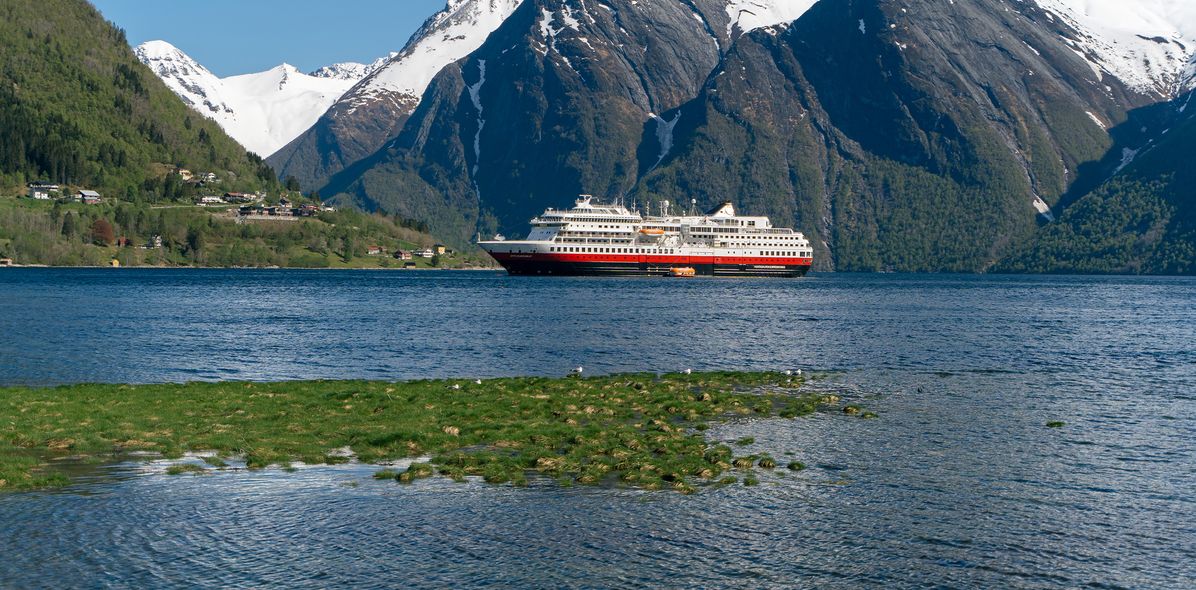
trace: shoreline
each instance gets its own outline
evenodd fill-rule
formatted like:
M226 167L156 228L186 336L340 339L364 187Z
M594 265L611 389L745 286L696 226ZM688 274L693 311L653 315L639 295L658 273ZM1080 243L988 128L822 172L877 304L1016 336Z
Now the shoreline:
M393 271L414 272L443 271L468 271L472 272L495 271L504 271L501 267L488 268L476 267L454 268L429 268L425 267L415 268L347 267L233 267L211 266L123 266L119 267L105 266L87 266L65 265L60 266L44 265L14 265L0 266L0 270L7 269L85 269L108 270L214 270L308 270L331 271L378 271L389 272Z
M128 266L114 267L101 265L97 266L17 264L6 266L0 266L0 272L6 269L95 269L126 270L130 269L183 270L270 270L293 271L374 271L391 272L395 271L412 272L451 271L487 272L506 272L501 266L491 267L440 268L420 267L416 268L346 267L280 267L276 266L262 267L218 266ZM1194 274L1139 274L1095 273L1084 274L1070 273L941 272L844 271L828 270L811 270L804 278L810 278L819 275L845 275L878 276L890 275L905 276L1006 277L1123 278L1150 279L1196 278Z
M382 470L378 476L404 482L438 475L462 482L468 476L480 476L488 483L526 485L529 474L553 477L565 485L604 485L695 493L700 486L736 483L755 485L754 469L777 469L779 460L765 454L737 456L731 442L709 441L704 434L712 424L745 418L794 419L824 409L864 418L876 417L856 406L841 406L837 396L802 391L808 377L759 372L643 373L581 378L442 379L398 382L368 381L225 382L149 385L90 384L52 387L0 387L0 411L10 419L0 426L0 492L57 488L72 484L61 468L64 457L89 463L150 457L177 459L188 453L212 453L208 469L197 465L181 470L200 474L236 459L250 469L357 462L375 465L420 457L430 458L404 471ZM805 466L794 460L787 468L796 471Z

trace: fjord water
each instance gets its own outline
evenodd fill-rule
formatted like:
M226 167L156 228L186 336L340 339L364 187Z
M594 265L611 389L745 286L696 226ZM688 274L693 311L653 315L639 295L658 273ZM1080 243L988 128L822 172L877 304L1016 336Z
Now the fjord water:
M1196 579L1196 280L1179 278L868 275L816 275L800 280L530 279L491 273L20 269L0 273L0 383L40 385L90 381L123 382L559 375L580 364L589 372L800 368L833 372L811 386L831 390L880 414L874 421L825 412L806 419L743 421L710 430L711 439L756 438L743 452L792 453L811 467L801 473L763 473L760 487L709 488L694 496L560 485L538 480L526 489L432 480L409 486L370 480L374 468L356 465L167 477L157 463L95 467L65 492L0 494L0 587L332 587L819 587L1186 588Z

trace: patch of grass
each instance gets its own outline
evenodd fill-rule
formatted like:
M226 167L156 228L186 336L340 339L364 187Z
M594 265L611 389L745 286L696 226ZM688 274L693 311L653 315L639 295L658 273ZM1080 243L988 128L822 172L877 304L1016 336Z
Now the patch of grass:
M433 466L427 463L414 463L405 471L398 475L394 478L403 483L411 483L416 480L432 477L434 474L434 470Z
M206 469L202 466L188 463L173 464L167 468L166 475L201 474L206 473Z
M69 451L72 455L101 457L137 449L177 457L188 451L213 451L219 455L244 457L248 468L345 462L339 450L348 447L360 462L375 462L425 456L433 459L390 477L407 482L438 474L458 481L474 475L491 482L525 485L529 473L540 473L570 484L597 485L613 483L646 489L669 489L688 494L702 483L716 482L733 468L752 470L759 457L735 459L728 445L711 445L701 434L706 426L748 415L768 417L809 415L820 406L820 397L798 393L802 381L774 373L717 372L667 375L640 374L573 379L517 378L482 381L431 380L396 383L359 381L263 383L228 382L156 385L82 385L52 388L0 388L0 490L44 488L66 484L66 478L49 470L49 457ZM212 457L208 464L217 466L224 461Z
M1047 428L1061 428L1065 426L1065 422L1061 421L1051 421L1046 423Z
M788 470L793 471L801 471L805 469L806 465L799 461L793 461L787 464Z
M749 475L744 478L743 483L744 486L755 486L759 484L759 480L755 477Z
M377 480L391 480L396 479L400 472L392 469L383 469L374 473L373 478Z
M217 456L207 456L203 458L204 462L213 467L220 468L224 468L228 467L228 463L224 461L224 460Z
M747 446L755 443L755 437L742 437L736 441L736 444L740 446Z

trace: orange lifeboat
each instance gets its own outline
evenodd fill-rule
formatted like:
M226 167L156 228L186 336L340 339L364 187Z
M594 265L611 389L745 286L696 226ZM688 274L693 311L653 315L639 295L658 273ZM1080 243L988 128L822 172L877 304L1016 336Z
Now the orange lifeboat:
M696 276L696 270L691 267L675 267L670 269L670 276L675 277L692 277Z
M639 231L640 234L647 236L652 236L656 237L663 236L665 232L663 229L655 228L644 228Z

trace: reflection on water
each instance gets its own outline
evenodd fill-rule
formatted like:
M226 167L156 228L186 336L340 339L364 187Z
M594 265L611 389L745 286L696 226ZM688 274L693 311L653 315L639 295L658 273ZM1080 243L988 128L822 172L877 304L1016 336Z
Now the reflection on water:
M47 270L0 274L0 381L29 383L336 377L397 378L439 375L559 374L579 363L594 371L727 367L836 369L828 386L880 413L878 421L826 413L795 421L748 421L712 429L713 439L756 438L749 450L802 460L810 469L764 475L762 486L707 489L697 496L561 486L542 480L525 489L433 480L410 486L372 480L373 467L356 465L257 472L233 470L202 477L143 475L140 463L106 467L67 492L0 495L0 587L331 587L820 587L1187 588L1196 577L1196 460L1190 450L1196 437L1196 280L1178 279L873 276L824 275L801 281L532 280L473 273L395 273ZM1063 429L1046 429L1049 420L1065 420Z

